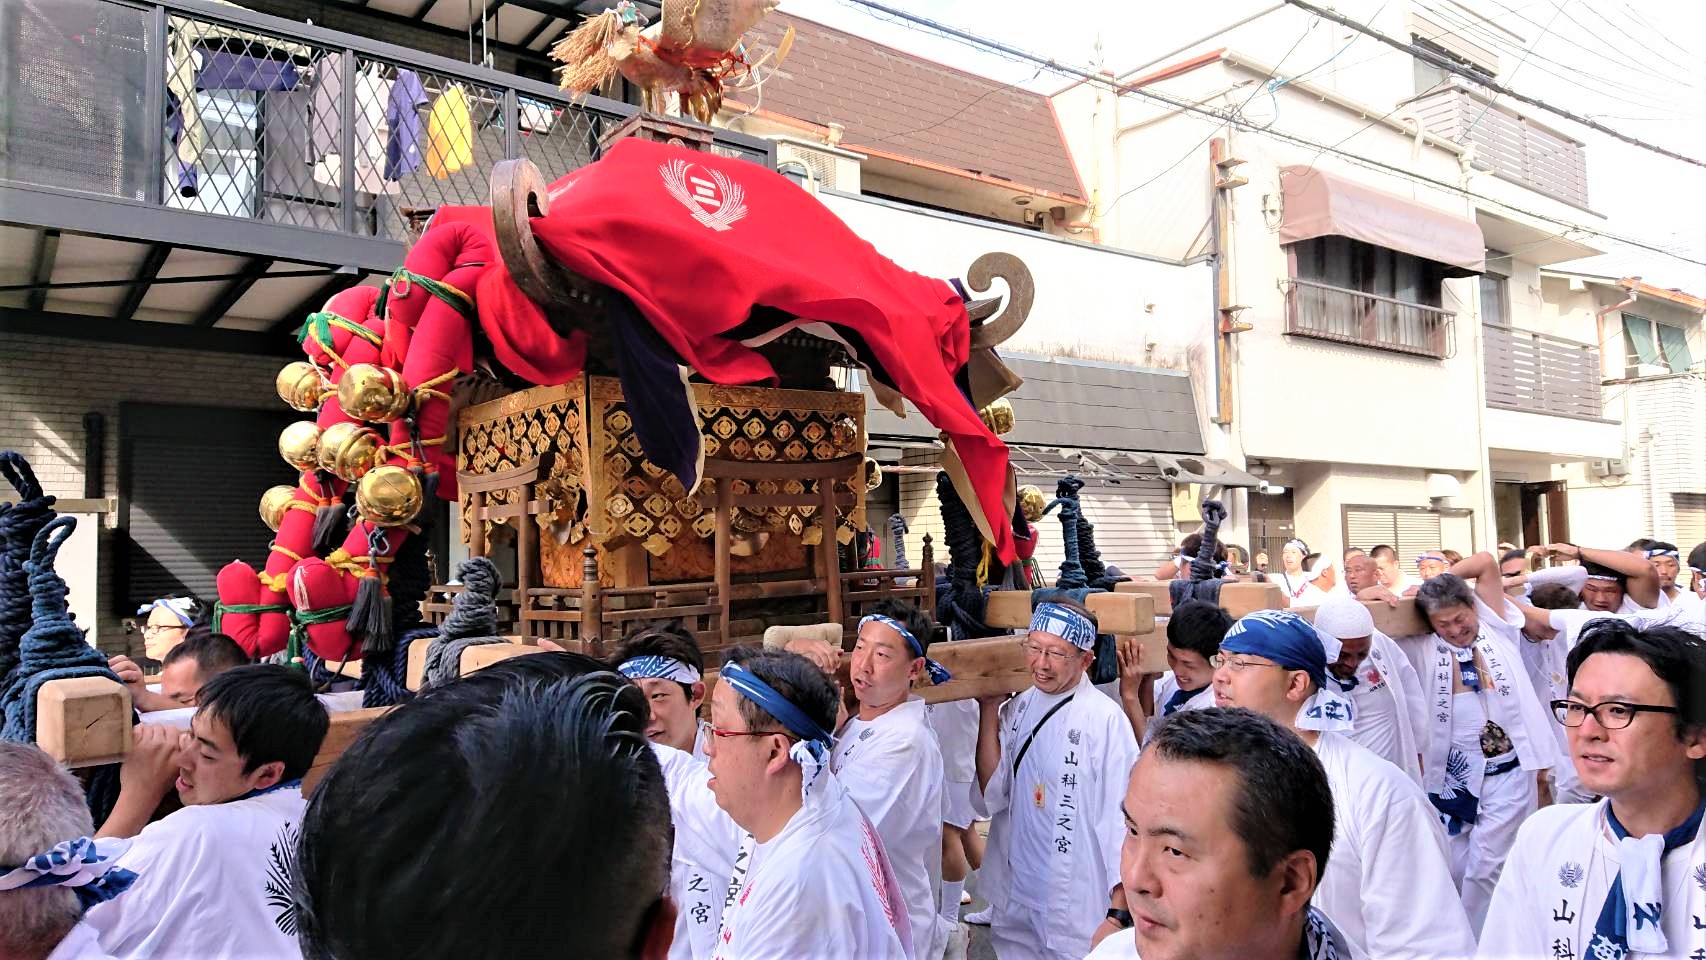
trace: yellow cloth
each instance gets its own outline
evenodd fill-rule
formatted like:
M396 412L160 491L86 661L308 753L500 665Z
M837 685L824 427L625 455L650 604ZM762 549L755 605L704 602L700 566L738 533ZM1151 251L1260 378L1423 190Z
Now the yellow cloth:
M435 178L443 179L473 163L473 133L468 100L461 87L452 85L435 100L430 109L427 122L428 147L425 159L426 168Z

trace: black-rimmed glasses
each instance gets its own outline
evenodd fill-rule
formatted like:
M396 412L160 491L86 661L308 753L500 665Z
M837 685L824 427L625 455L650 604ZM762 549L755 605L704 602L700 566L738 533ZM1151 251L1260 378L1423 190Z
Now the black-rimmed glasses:
M1580 727L1590 712L1601 727L1607 729L1621 729L1629 727L1637 714L1644 712L1676 714L1681 713L1677 707L1629 703L1618 701L1605 701L1591 706L1574 700L1561 699L1551 701L1550 706L1558 722L1568 727Z

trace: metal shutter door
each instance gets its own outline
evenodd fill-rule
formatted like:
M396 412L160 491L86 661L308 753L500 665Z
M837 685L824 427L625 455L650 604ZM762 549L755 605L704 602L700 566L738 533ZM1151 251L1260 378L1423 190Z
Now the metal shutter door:
M1673 497L1675 538L1673 542L1677 545L1685 563L1689 552L1697 545L1706 541L1706 494L1674 493Z
M257 516L257 501L266 487L291 481L293 471L278 458L275 438L292 417L277 413L206 408L124 404L121 410L121 493L127 542L123 555L127 574L120 579L122 616L154 597L188 593L209 602L215 597L214 578L218 570L233 559L242 559L260 569L266 560L271 535Z
M1398 550L1398 535L1395 515L1391 510L1369 509L1349 509L1345 512L1346 544L1368 550L1378 545L1389 545ZM1278 560L1270 557L1270 569L1279 569L1272 565Z
M1415 558L1425 552L1442 549L1441 539L1440 518L1437 513L1397 511L1395 515L1398 542L1394 545L1399 551L1401 563L1406 570L1413 569Z

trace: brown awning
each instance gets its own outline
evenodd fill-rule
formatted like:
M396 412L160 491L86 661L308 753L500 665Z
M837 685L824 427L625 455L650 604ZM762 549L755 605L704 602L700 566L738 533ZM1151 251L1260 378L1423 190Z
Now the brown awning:
M1446 265L1448 276L1468 276L1484 272L1485 241L1479 225L1474 221L1310 167L1289 165L1280 171L1284 209L1279 233L1281 244L1328 236L1342 236Z

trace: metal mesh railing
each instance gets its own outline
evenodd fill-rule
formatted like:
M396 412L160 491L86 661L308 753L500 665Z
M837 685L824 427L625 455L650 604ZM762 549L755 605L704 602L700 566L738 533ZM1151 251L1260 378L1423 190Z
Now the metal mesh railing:
M504 158L527 157L550 180L597 158L599 134L637 108L603 99L570 100L545 85L401 48L199 0L163 0L139 6L107 0L0 0L0 32L7 56L0 93L9 106L0 133L0 178L296 227L406 241L439 206L487 203L491 166ZM763 142L719 130L717 152L768 163L771 155Z

